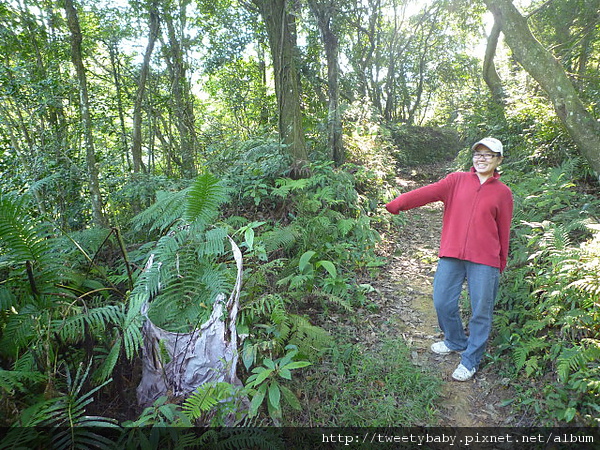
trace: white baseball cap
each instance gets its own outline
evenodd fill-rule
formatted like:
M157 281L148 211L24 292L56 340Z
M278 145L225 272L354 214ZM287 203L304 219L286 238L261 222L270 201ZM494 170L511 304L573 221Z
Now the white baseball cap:
M500 140L492 137L485 137L474 144L471 148L472 151L474 151L478 145L484 145L493 152L498 153L503 157L503 146Z

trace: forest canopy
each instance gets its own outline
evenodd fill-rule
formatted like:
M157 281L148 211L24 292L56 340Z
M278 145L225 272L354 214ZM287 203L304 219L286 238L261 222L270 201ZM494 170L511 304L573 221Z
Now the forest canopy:
M47 425L73 410L85 426L85 408L101 404L94 413L105 427L185 423L224 424L231 420L231 410L213 409L230 397L246 398L248 417L280 425L305 425L296 378L327 368L349 376L350 359L360 357L345 345L347 335L324 325L323 317L340 313L348 318L377 307L371 282L386 263L384 249L408 226L402 217L385 216L380 206L402 190L397 177L441 164L449 171L470 168L470 145L486 135L501 139L507 151L501 174L516 198L510 261L500 291L493 356L498 372L514 380L527 425L599 424L600 297L598 176L600 172L600 0L428 0L119 0L2 0L0 6L0 385L3 425ZM234 289L236 273L228 235L243 249L245 270L236 325L239 335L239 385L223 382L178 403L159 398L152 411L136 409L135 388L140 376L143 295L156 302L149 315L171 331L193 330L209 316L219 294ZM388 419L397 425L436 425L435 414L427 415L433 399L423 397L422 415ZM150 270L153 257L162 265Z

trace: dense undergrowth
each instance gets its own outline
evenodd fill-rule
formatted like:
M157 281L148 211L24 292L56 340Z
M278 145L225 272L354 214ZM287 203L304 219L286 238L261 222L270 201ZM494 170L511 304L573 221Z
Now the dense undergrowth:
M498 335L495 342L500 356L506 353L510 358L505 370L518 376L519 406L531 421L545 425L558 425L566 422L579 425L597 426L600 415L600 385L599 381L600 341L600 317L598 311L600 295L600 202L597 195L586 192L583 180L579 177L581 160L574 158L565 161L558 167L541 168L525 173L512 166L508 181L513 187L516 203L511 244L511 259L499 298L497 320Z
M380 214L379 204L390 198L398 159L419 163L414 152L401 158L390 136L380 138L348 142L350 162L338 169L324 159L311 161L307 178L294 179L287 177L288 160L275 143L262 139L216 153L203 174L187 185L170 186L164 180L140 179L131 181L112 197L136 191L136 182L156 200L148 207L148 197L122 209L115 228L67 233L48 217L37 215L32 197L7 193L1 195L0 245L2 249L0 296L0 378L2 425L50 425L91 423L86 409L95 411L94 424L115 427L182 425L194 422L223 425L232 395L249 398L249 415L242 424L402 426L435 424L436 381L421 370L405 364L407 349L399 342L384 342L381 349L361 349L344 331L326 332L319 324L333 311L357 321L361 310L378 308L367 297L372 287L363 280L375 277L385 262L376 254L381 230L401 225L402 217ZM583 162L568 152L547 160L516 145L515 129L497 135L515 149L504 164L504 181L512 188L516 203L510 259L499 297L492 357L519 391L513 407L522 409L527 425L575 423L598 425L600 388L598 366L600 351L598 300L600 293L600 208L596 182L588 180ZM140 306L151 295L158 306L150 316L174 332L194 328L205 319L217 294L232 288L231 259L226 238L230 235L244 251L245 270L237 332L245 338L241 344L239 373L244 389L222 384L205 387L182 404L162 398L145 411L134 410L135 386L139 376ZM534 129L518 133L533 149L558 140ZM162 260L161 274L142 271L150 256ZM435 147L424 145L426 160L435 159ZM464 167L466 150L457 156L456 167ZM384 380L385 389L371 389L378 380ZM226 163L233 158L242 163L232 166ZM302 384L295 382L301 370Z

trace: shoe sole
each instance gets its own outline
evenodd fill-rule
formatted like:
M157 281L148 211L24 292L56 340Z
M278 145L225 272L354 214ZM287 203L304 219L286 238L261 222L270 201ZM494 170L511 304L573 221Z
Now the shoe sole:
M441 352L434 350L430 347L430 350L434 353L440 355L448 355L454 353L462 354L465 350L459 351L451 350L447 352Z
M467 378L458 378L453 375L452 374L452 378L456 381L461 382L465 382L470 380L473 379L473 378L475 374L473 374L473 375Z

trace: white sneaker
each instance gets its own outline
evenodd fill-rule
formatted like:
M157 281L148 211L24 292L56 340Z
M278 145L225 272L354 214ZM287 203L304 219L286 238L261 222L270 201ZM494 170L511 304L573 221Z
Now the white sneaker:
M444 341L440 341L432 344L431 347L432 352L442 355L446 355L450 353L455 352L454 351L447 347Z
M474 368L470 370L466 368L463 364L459 364L459 365L452 375L453 379L454 379L461 382L466 381L472 378L476 371L476 369Z

